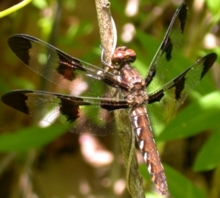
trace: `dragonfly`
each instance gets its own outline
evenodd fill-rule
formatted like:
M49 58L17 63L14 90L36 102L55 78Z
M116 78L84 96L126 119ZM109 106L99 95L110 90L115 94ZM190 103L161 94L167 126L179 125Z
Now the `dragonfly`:
M39 90L13 90L3 95L1 99L5 104L19 111L29 115L38 115L41 119L51 122L61 116L61 120L68 124L70 131L75 132L84 127L89 127L93 134L102 135L107 135L109 132L108 127L112 121L112 112L117 111L126 111L132 129L132 133L135 133L138 144L152 181L158 190L163 194L168 194L168 188L166 176L155 143L149 115L150 111L155 112L151 107L155 104L163 109L168 106L169 111L166 110L166 116L173 113L183 102L188 94L201 80L215 62L217 58L216 53L209 53L198 60L184 71L159 87L155 86L159 82L163 82L164 76L171 67L175 55L178 51L180 42L183 35L188 9L187 5L183 3L179 7L174 14L163 40L152 60L144 77L131 65L136 60L136 52L132 49L122 46L116 48L112 56L112 65L104 64L104 68L96 66L69 55L57 48L37 38L23 34L18 34L11 36L8 40L8 45L15 54L26 66L52 83L58 85L71 91L71 94L56 93ZM99 131L94 131L91 123L97 122L103 130ZM149 91L149 87L155 88Z

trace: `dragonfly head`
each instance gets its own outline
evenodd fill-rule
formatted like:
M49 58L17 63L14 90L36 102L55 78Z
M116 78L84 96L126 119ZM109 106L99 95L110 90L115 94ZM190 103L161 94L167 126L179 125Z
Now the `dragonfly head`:
M112 59L112 63L117 66L121 66L125 63L131 63L135 61L136 59L136 53L135 51L124 46L122 46L117 48L116 48L115 52L113 54Z

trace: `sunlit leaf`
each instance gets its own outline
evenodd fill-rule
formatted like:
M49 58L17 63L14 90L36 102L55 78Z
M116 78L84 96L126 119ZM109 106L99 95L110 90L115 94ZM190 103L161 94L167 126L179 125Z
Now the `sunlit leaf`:
M53 126L45 128L35 127L31 127L23 129L18 130L13 133L7 133L0 135L0 152L1 152L24 151L29 149L38 148L43 146L47 144L64 133L63 129L56 126Z
M166 177L167 177L168 186L169 192L172 198L173 197L184 198L188 197L193 198L206 198L205 194L197 187L187 178L183 175L171 167L167 165L164 165ZM141 173L145 180L149 182L150 182L149 174L148 174L147 170L146 165L141 165L140 168Z
M46 0L33 0L33 6L34 4L37 8L41 9L45 8L48 4Z
M205 194L197 187L187 178L174 169L167 165L165 165L164 168L165 168L165 172L167 176L168 185L169 191L172 196L173 197L184 198L188 197L193 198L206 198Z
M215 128L219 126L220 124L218 119L217 119L220 115L220 93L218 92L214 92L210 94L203 97L198 101L190 105L179 113L172 122L171 121L157 139L160 140L170 140L187 137L194 135L202 131Z
M213 15L217 15L220 16L220 1L218 0L206 0L207 5L210 10L211 11Z
M215 132L213 132L212 136L206 141L196 158L193 168L196 171L205 171L210 170L214 168L220 164L220 138L219 127L218 130Z

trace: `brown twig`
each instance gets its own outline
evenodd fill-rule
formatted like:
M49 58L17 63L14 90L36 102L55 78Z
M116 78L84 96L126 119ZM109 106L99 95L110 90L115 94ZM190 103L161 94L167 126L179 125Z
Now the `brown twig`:
M139 173L139 168L136 156L135 141L135 136L132 130L130 125L128 125L129 121L128 112L124 111L116 111L115 115L116 119L116 124L123 156L125 161L126 171L126 181L128 190L132 197L139 198L143 198L145 197L143 188L142 179ZM116 34L114 23L111 15L110 8L110 2L106 0L96 0L96 5L99 24L101 40L102 47L104 50L104 59L106 63L111 64L111 60L112 54L115 48Z
M110 9L110 2L107 0L96 0L96 6L98 19L100 32L101 41L102 47L104 51L104 59L106 63L110 64L111 62L112 53L114 52L115 48L115 43L117 34L115 32L115 28L114 23L111 16Z

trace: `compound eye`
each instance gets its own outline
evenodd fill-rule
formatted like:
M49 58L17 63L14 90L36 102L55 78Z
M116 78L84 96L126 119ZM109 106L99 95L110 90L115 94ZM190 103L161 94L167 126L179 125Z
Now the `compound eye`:
M134 62L136 58L136 54L135 51L124 46L120 47L116 48L116 49L112 57L112 61L114 64L121 65L122 63L129 62L129 63Z
M126 57L129 61L130 62L134 62L136 59L136 52L135 51L131 49L127 49L126 52Z

